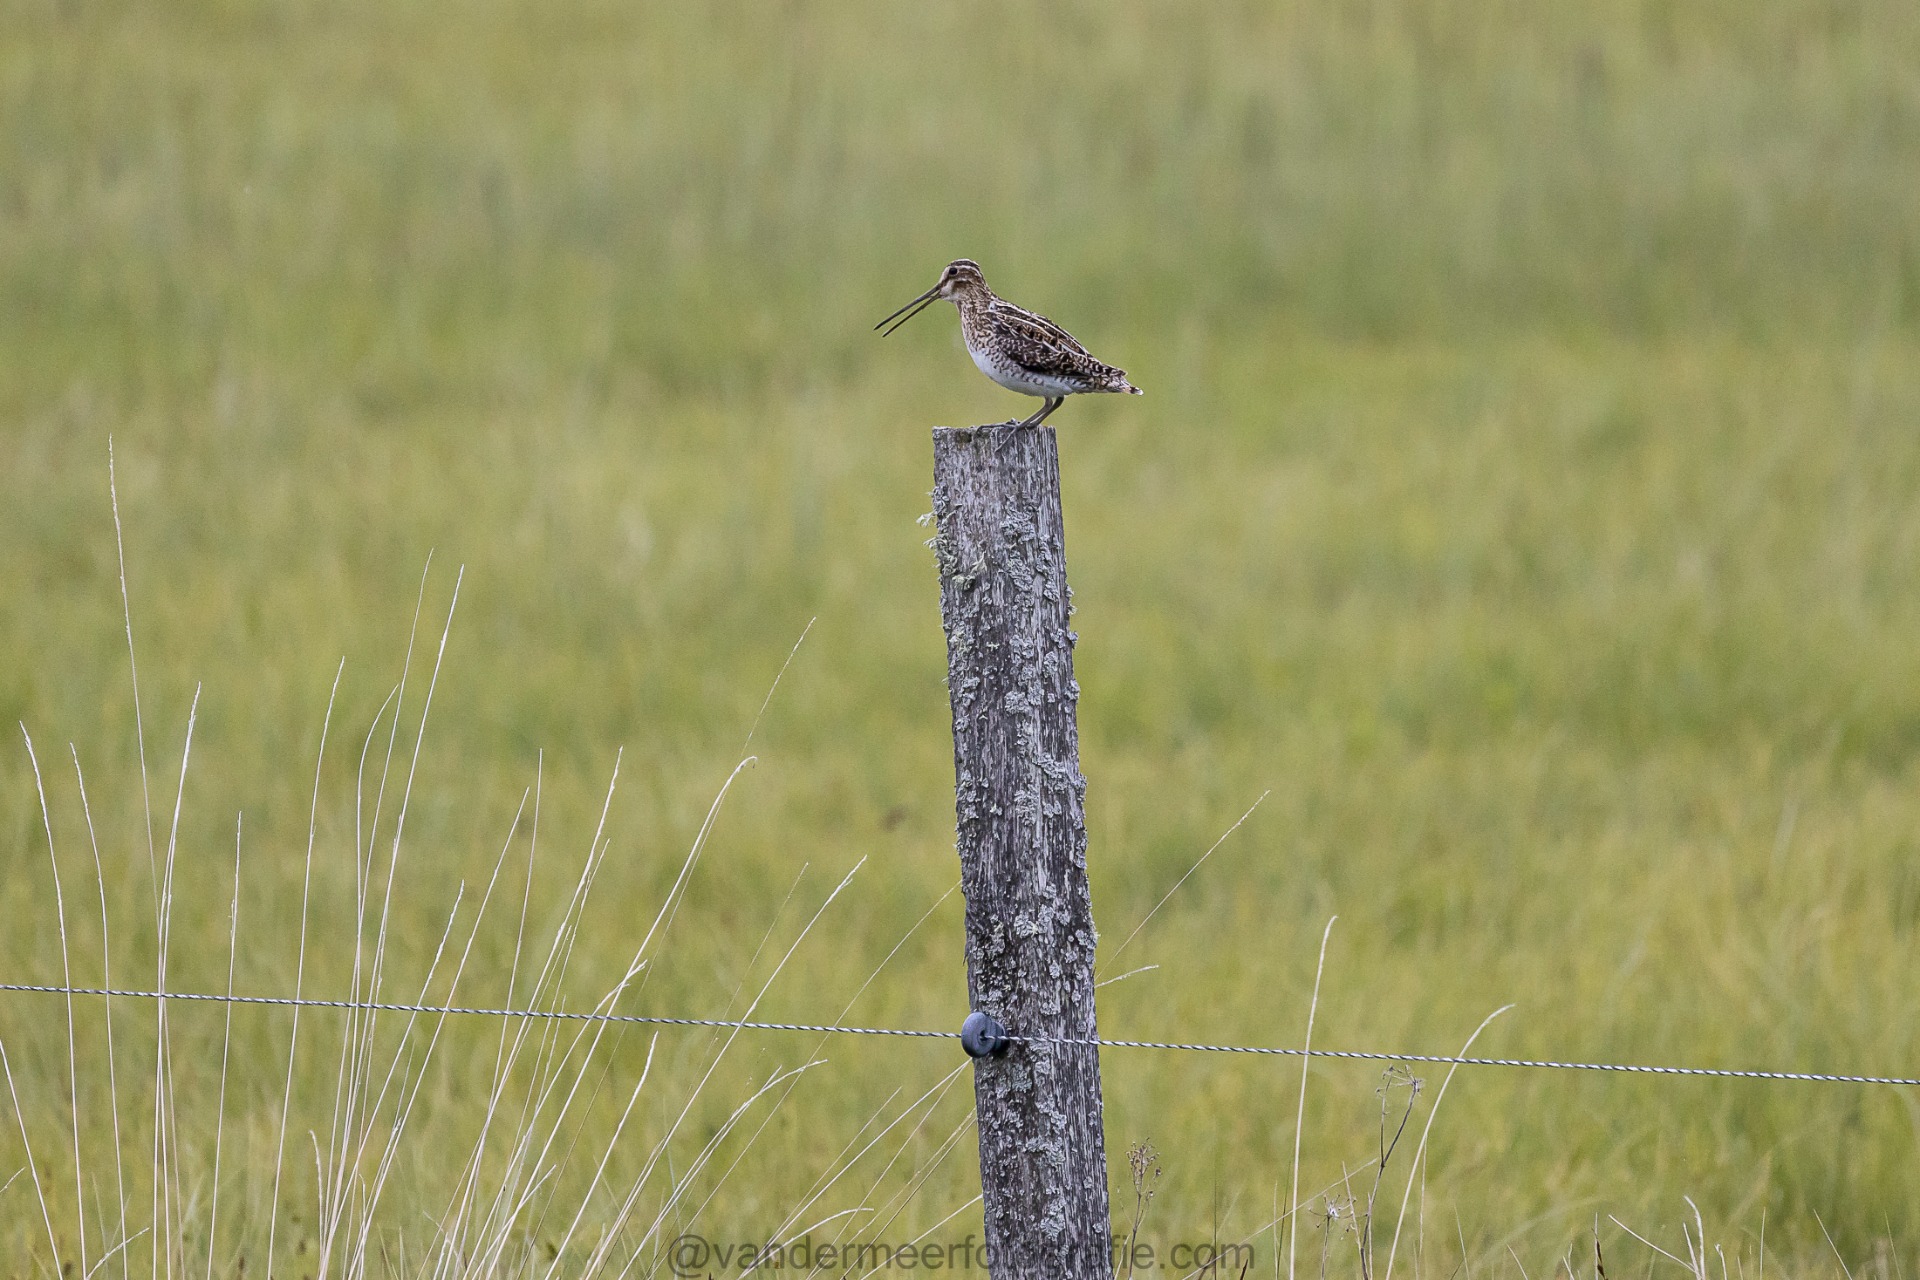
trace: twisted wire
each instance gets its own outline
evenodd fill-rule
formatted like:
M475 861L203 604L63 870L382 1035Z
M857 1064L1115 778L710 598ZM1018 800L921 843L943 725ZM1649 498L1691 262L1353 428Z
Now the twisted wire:
M250 995L0 983L0 992L352 1010L431 1015L560 1020L756 1031L799 1032L925 1039L960 1039L956 1031L660 1016L590 1011L538 1010ZM1867 1085L1920 1086L1920 1078L1893 1076L1402 1053L1377 1051L1235 1045L1108 1038L1050 1037L1011 1033L1005 1037L1011 1043L1367 1061L1410 1064L1580 1071L1660 1076Z

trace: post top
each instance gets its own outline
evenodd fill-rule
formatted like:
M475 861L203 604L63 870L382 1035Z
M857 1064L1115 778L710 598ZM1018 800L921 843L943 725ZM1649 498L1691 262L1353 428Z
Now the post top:
M1048 425L1026 426L1016 419L1003 422L968 426L935 426L932 430L936 438L950 438L958 442L966 442L979 433L1014 438L1022 433L1031 432L1037 436L1043 434L1049 437L1054 436L1054 428Z

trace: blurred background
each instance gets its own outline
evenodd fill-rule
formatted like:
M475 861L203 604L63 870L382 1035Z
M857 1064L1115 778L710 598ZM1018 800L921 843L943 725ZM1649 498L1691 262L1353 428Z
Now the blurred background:
M975 373L945 307L883 341L869 327L968 255L1001 293L1060 322L1147 391L1059 411L1095 911L1109 957L1100 1021L1109 1036L1299 1044L1322 930L1334 914L1315 1044L1447 1054L1502 1005L1477 1052L1912 1076L1920 1053L1920 9L1905 0L1290 0L1253 4L375 2L0 3L0 706L33 736L50 820L23 742L0 751L1 977L61 980L53 864L61 869L76 978L98 978L101 905L118 974L153 977L158 933L107 464L112 439L157 842L165 849L190 705L199 697L179 827L170 982L221 989L236 816L245 811L238 988L291 991L312 811L311 992L345 987L357 835L389 822L459 568L465 567L411 787L392 931L396 992L423 979L458 889L527 857L523 791L541 787L531 920L552 923L603 820L607 857L568 975L582 1006L618 979L729 773L748 754L633 1012L736 1015L846 870L866 860L765 993L760 1016L950 1029L965 1013L945 667L927 512L931 425L998 421L1033 408ZM1452 1079L1406 1221L1420 1273L1550 1271L1600 1227L1609 1265L1669 1267L1608 1217L1678 1253L1691 1215L1729 1256L1804 1271L1920 1264L1913 1090L1476 1070ZM1142 1231L1163 1241L1254 1236L1288 1203L1299 1063L1108 1051L1104 1065L1116 1213L1132 1213L1126 1149L1151 1141L1165 1171ZM735 1160L667 1216L732 1239L771 1232L896 1089L918 1097L957 1066L951 1045L838 1039ZM185 1181L224 1202L219 1259L262 1248L288 1017L236 1012L225 1163ZM978 1187L964 1076L897 1156L822 1200L820 1214L912 1189L885 1236L965 1236ZM734 1045L682 1137L661 1137L717 1042L663 1034L638 1131L693 1154L737 1104L809 1047L763 1036ZM1310 1073L1300 1188L1363 1198L1383 1107L1379 1065L1324 1062ZM73 1192L64 1008L8 994L0 1028L44 1178ZM379 1211L401 1236L445 1203L446 1145L485 1086L446 1048ZM180 1109L208 1115L219 1010L179 1013ZM315 1231L312 1159L297 1121L278 1247L291 1259ZM395 779L377 822L355 800L364 743L378 763L409 652ZM1353 1239L1319 1199L1301 1213L1300 1264L1355 1272ZM150 1141L138 1105L118 1136L84 1078L83 1168ZM512 909L471 960L473 995L504 998ZM25 1181L0 1194L0 1239L46 1239ZM646 1053L635 1031L607 1058L616 1111ZM1153 904L1263 795L1252 815L1116 957ZM301 1064L323 1132L334 1059ZM152 1039L151 1012L117 1010L122 1053ZM81 760L105 886L97 885L69 742ZM8 1125L0 1181L27 1161Z

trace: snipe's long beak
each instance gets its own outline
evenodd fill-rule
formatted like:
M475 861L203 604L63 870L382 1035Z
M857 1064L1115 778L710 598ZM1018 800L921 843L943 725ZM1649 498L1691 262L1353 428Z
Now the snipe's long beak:
M940 286L935 286L884 319L874 326L875 330L886 329L882 336L888 335L912 318L938 298Z

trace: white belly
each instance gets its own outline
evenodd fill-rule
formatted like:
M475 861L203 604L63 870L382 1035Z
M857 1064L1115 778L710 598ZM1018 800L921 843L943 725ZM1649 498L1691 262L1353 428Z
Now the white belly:
M980 371L1002 387L1020 394L1042 398L1050 398L1074 394L1079 386L1061 378L1038 375L1018 366L997 361L988 353L970 350L970 354Z

